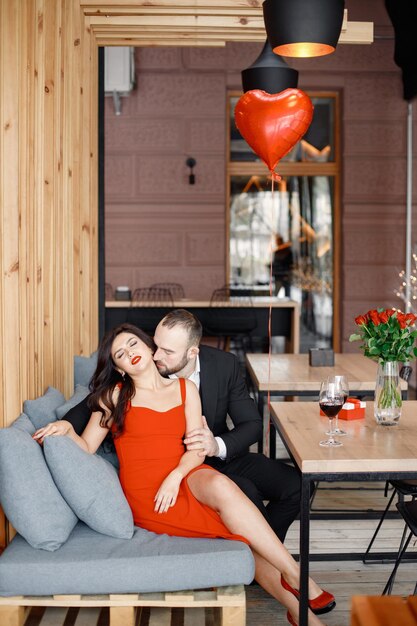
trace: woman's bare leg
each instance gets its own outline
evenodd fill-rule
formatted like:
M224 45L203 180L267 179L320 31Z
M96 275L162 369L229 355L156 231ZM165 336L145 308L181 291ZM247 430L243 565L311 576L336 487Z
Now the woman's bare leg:
M252 550L255 561L255 579L269 594L275 598L289 610L294 620L298 623L299 602L294 596L282 587L279 573L276 568L253 550ZM309 610L308 612L309 620L309 626L320 626L324 623Z
M275 534L258 509L237 486L227 477L220 473L207 469L202 469L193 473L186 479L189 487L196 499L217 511L225 525L233 533L241 535L248 540L252 549L276 570L281 573L289 584L299 590L299 567L297 563ZM313 580L309 578L309 599L315 598L321 594L322 590ZM288 596L293 595L285 592ZM280 575L276 573L277 579ZM285 605L289 607L286 601Z

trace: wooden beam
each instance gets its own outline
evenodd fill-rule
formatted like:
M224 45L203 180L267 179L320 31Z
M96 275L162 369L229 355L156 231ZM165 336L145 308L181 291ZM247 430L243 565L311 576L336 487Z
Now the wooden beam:
M257 0L214 0L210 3L206 0L197 0L193 2L186 0L164 0L150 5L148 0L129 0L125 2L117 0L88 0L88 2L81 1L82 9L101 45L106 45L102 40L104 33L109 31L121 41L135 32L134 39L140 42L141 36L140 31L152 31L153 45L179 45L189 31L193 29L195 40L203 45L203 36L215 30L217 39L228 41L262 42L266 38L262 9L262 2ZM344 44L369 44L373 42L373 22L349 22L346 9L344 17L339 43ZM170 44L165 41L165 31L168 25L177 35Z

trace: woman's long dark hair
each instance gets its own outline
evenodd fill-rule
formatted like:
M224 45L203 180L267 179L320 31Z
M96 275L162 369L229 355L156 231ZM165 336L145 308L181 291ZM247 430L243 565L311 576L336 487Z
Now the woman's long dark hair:
M123 430L125 415L131 400L135 393L134 383L128 374L123 377L116 368L112 355L112 346L116 337L122 333L130 333L136 336L154 352L155 345L151 337L142 330L131 324L125 323L107 332L100 343L98 350L97 366L89 385L91 393L88 399L88 405L91 411L100 411L102 415L100 426L107 427L111 418L115 429L113 433L117 438ZM116 386L120 386L120 391L116 405L113 401L113 393ZM108 409L109 413L106 417L103 405Z

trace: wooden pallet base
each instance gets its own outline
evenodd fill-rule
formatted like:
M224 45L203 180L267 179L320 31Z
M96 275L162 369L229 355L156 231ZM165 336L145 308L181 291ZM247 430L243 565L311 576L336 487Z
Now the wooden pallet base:
M185 609L184 624L188 623L204 625L204 608L213 607L216 620L215 624L219 626L245 626L246 616L246 604L245 591L243 585L238 586L220 587L210 590L196 590L177 592L138 594L116 594L92 596L73 595L37 596L17 596L0 598L0 626L23 626L30 607L38 606L59 608L80 607L78 608L96 607L98 616L100 608L109 607L110 619L110 626L135 626L137 607L153 607L153 626L170 624L170 608L175 607L181 607ZM54 626L60 626L65 622L66 611L57 611L54 621ZM91 619L89 623L94 623Z

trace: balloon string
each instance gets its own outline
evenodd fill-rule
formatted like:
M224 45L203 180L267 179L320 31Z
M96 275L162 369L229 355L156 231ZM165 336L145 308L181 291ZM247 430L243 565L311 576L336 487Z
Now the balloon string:
M273 279L273 263L274 249L271 241L270 262L269 291L270 299L268 317L268 376L267 409L267 420L266 439L265 446L266 454L269 458L270 454L269 444L270 438L271 418L270 419L271 410L270 388L271 372L272 337L272 309L273 287L272 283ZM275 172L272 172L271 180L271 206L274 207L274 181L277 180Z

